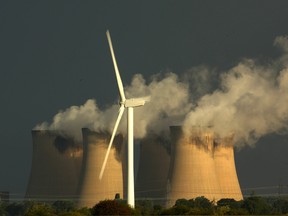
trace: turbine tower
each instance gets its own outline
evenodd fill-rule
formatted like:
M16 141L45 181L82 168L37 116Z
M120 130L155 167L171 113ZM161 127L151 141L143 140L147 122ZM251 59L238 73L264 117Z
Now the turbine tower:
M115 56L109 31L107 29L106 33L108 41L113 62L118 86L120 95L120 106L118 116L116 120L115 125L113 129L112 134L108 148L105 157L100 173L99 178L101 180L104 172L109 154L116 132L118 128L119 123L126 108L128 109L127 121L128 141L128 176L127 180L128 184L127 189L127 202L130 206L134 208L135 204L134 178L134 152L133 145L134 137L133 118L134 114L133 113L135 107L139 107L144 105L147 99L143 98L136 98L126 99L122 82L120 74L118 68Z

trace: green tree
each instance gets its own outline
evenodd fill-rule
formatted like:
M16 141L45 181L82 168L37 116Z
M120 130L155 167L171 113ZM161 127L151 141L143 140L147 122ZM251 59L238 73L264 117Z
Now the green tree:
M229 206L231 208L239 208L240 206L240 205L236 200L228 198L223 198L225 199L219 199L221 200L217 201L217 206Z
M243 208L242 209L243 203L243 201L237 201L233 199L226 198L219 200L217 203L217 210L218 214L233 215L247 215L249 214L247 210ZM223 209L222 207L228 207L229 209L229 211L225 213L225 208Z
M19 203L21 202L17 203L11 203L7 205L5 209L9 216L22 216L25 212L25 205L24 207L23 203Z
M286 199L280 198L276 200L273 204L273 208L275 211L275 213L280 214L287 214L288 212L288 199Z
M162 211L160 215L183 215L188 214L191 209L187 206L183 205L180 205L176 206L176 205L170 208L166 209L165 209Z
M214 206L212 202L203 196L199 197L196 197L194 201L195 203L195 207L197 207L207 209L213 209Z
M176 206L188 206L189 207L190 206L190 202L186 199L183 198L181 199L176 200L175 205Z
M77 210L77 211L82 214L86 216L91 216L92 215L91 210L90 208L84 207Z
M254 197L249 197L245 199L244 199L242 207L246 209L249 213L249 214L256 215L266 214L270 214L272 213L272 209L270 205L268 204L264 198L260 197L252 196Z
M29 209L28 210L24 215L27 216L57 216L54 209L50 206L45 204L36 204L34 205Z
M5 211L6 207L5 203L4 203L0 201L0 216L6 216L7 214L6 209Z
M106 201L101 201L92 208L91 211L92 215L132 215L134 212L134 210L129 206L128 205L121 202L119 202L115 200L104 200Z
M87 216L87 215L82 213L78 211L72 211L68 212L63 212L57 215L60 216Z
M186 212L184 213L183 214L198 215L205 215L210 214L210 215L214 213L214 204L206 198L202 196L194 199L186 200L188 199L178 199L175 203L174 208L171 208L166 211L168 211L167 214L181 214L181 211ZM166 213L165 211L164 209L164 213ZM187 213L186 211L187 209Z
M160 214L163 210L163 206L159 205L154 205L153 208L153 215L160 215Z
M230 210L231 210L229 206L227 205L223 205L225 206L218 206L217 208L217 212L216 210L217 215L225 215L229 214Z
M153 213L153 202L150 200L137 200L135 204L135 208L138 213L142 215L152 215Z
M54 208L54 209L58 215L60 213L74 211L76 209L75 204L75 203L71 201L59 200L57 201L56 201L52 204L52 208Z

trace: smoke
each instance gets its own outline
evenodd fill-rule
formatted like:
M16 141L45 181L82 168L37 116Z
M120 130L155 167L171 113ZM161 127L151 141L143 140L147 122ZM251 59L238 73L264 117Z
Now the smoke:
M259 64L256 60L248 59L243 60L237 65L226 72L220 75L221 85L217 90L210 94L205 95L197 101L197 106L187 114L183 125L186 133L189 133L190 127L199 125L204 126L212 126L215 133L222 137L228 136L229 134L233 133L237 145L249 144L253 144L261 137L270 133L278 133L287 132L288 124L288 73L287 62L288 42L287 37L277 37L274 44L281 47L285 53L281 57L273 62L267 63L267 65Z
M229 70L221 73L210 67L202 65L189 70L180 78L172 72L164 75L153 75L148 83L139 73L132 78L131 84L125 87L126 98L151 96L150 102L141 107L134 109L134 132L136 138L144 138L148 133L159 134L167 134L170 125L182 125L185 132L190 133L192 127L198 126L207 127L212 127L216 134L222 137L234 135L234 139L237 145L253 144L261 137L270 133L286 133L288 128L288 37L279 36L275 39L274 45L281 48L284 53L278 59L262 64L253 59L245 59ZM81 141L81 128L86 127L95 131L112 131L118 114L119 105L116 104L103 110L99 109L95 100L90 99L80 106L73 106L56 114L50 124L46 122L37 125L35 129L64 130L76 139ZM127 130L126 117L124 113L118 131L125 135Z

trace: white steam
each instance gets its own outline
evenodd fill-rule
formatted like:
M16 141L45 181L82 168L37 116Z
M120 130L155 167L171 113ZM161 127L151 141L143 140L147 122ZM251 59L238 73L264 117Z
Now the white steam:
M186 132L189 132L191 126L212 126L217 135L222 137L227 135L233 133L237 144L253 144L261 137L269 133L278 132L286 132L288 127L288 72L287 63L285 60L286 52L280 59L266 66L257 64L254 60L244 60L224 74L221 74L221 87L212 93L204 96L197 102L197 106L187 115L183 125ZM283 50L287 52L288 38L280 37L275 40L275 44L282 46Z
M146 135L147 131L153 131L154 133L158 133L168 129L169 125L174 124L181 124L184 118L184 117L191 108L191 104L189 102L189 89L187 85L178 81L177 74L169 73L162 79L155 77L149 85L145 85L145 81L141 75L136 75L133 79L131 85L126 89L127 97L135 97L144 96L143 93L151 96L151 100L142 107L135 109L135 126L134 128L135 134L138 138L142 138Z
M284 54L278 59L265 65L258 63L254 60L248 59L242 61L237 65L226 72L221 74L217 80L217 71L205 66L194 67L185 74L181 82L176 74L169 73L162 77L157 74L148 84L140 74L134 76L130 85L125 87L126 98L151 96L151 100L142 107L135 109L134 129L136 138L144 138L148 132L161 133L168 130L168 125L183 124L184 131L189 132L193 126L212 126L215 132L222 137L233 133L237 144L252 144L264 135L275 132L287 132L288 126L288 37L280 37L275 38L274 44L283 50ZM112 131L118 114L119 105L116 104L104 110L98 108L95 100L89 99L83 106L73 106L55 115L51 124L44 122L34 129L64 130L70 132L76 139L81 140L81 128L86 127L98 131L105 130ZM118 131L124 134L126 133L126 114L123 115ZM203 84L212 84L206 86Z
M64 131L69 133L72 137L77 138L78 141L81 140L81 127L89 127L96 121L100 118L101 112L96 105L95 101L91 99L88 99L85 104L80 106L72 106L64 111L60 111L53 117L53 121L50 125L46 122L44 122L38 125L33 129L38 130L55 130L60 132Z
M151 97L150 101L145 104L145 106L134 109L134 134L136 138L143 138L149 130L155 133L166 131L169 129L169 124L173 124L182 122L184 117L191 107L189 100L189 90L187 85L178 81L178 78L176 74L171 73L162 78L155 76L149 84L146 84L142 76L138 74L133 77L131 85L125 88L126 97L141 97L150 95ZM114 126L118 113L119 105L116 104L104 110L100 110L97 106L95 100L89 99L83 106L73 106L65 110L60 112L54 116L53 121L50 125L46 122L36 126L35 129L42 130L55 130L60 131L64 130L78 140L81 140L81 128L86 127L96 131L103 131L107 130L111 132ZM124 114L118 130L118 131L126 135L127 128L126 121L126 114Z

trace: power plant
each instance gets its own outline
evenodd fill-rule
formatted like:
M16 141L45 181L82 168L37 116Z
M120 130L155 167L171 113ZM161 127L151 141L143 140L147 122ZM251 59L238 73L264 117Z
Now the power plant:
M140 141L139 163L135 187L136 199L149 199L158 204L172 206L177 199L184 198L189 199L204 196L213 202L223 198L232 198L236 200L243 199L235 167L233 147L233 137L220 138L215 135L212 128L206 127L193 127L189 135L184 134L181 126L170 126L170 139L164 138L157 135L150 135ZM49 200L70 199L76 200L79 207L91 207L101 200L118 198L127 199L127 148L122 135L116 135L109 154L104 175L100 180L99 175L111 136L108 132L97 132L82 128L83 143L76 143L71 139L61 135L55 131L32 131L33 143L33 158L30 179L27 189L26 198Z

